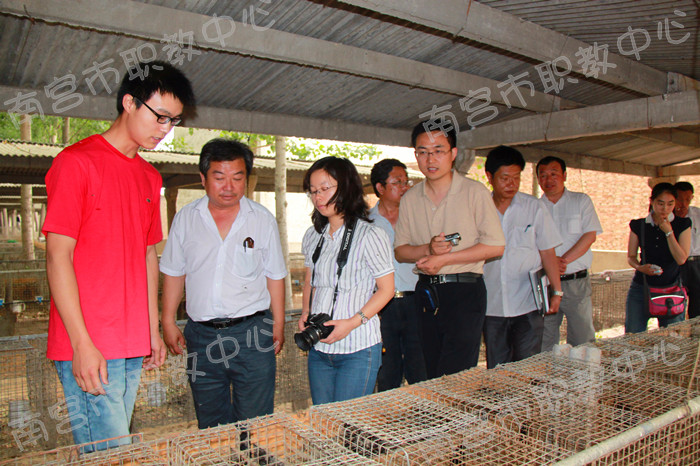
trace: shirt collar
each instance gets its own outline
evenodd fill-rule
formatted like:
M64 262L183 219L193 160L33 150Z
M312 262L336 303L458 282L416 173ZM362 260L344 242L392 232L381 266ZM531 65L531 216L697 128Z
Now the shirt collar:
M652 213L650 212L645 219L645 223L647 223L655 226L655 224L653 220ZM673 212L671 212L668 217L668 221L671 222L675 219L675 216Z

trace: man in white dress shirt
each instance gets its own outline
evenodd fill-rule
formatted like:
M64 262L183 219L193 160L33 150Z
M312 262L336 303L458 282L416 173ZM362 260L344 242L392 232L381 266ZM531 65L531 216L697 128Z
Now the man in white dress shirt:
M526 163L520 152L511 147L499 146L488 154L485 164L486 177L493 188L493 200L499 215L506 241L503 257L487 260L484 266L484 276L487 292L487 308L484 330L488 369L493 368L500 364L521 360L540 352L544 319L537 307L530 280L530 271L542 267L550 281L553 292L548 313L557 313L562 297L558 263L554 248L561 244L561 239L548 212L535 197L519 192L521 173Z
M691 183L684 181L680 181L675 184L677 195L674 213L680 217L686 217L690 218L692 222L691 231L691 247L690 252L685 264L681 265L681 277L689 295L688 312L688 318L692 318L700 316L700 209L691 205L694 195L694 188Z
M247 146L237 141L215 138L203 147L199 167L206 196L187 205L175 216L160 263L160 270L165 274L162 303L162 325L165 343L173 353L180 354L185 341L187 348L187 371L193 395L199 428L206 428L273 413L276 363L275 357L284 342L284 278L287 274L275 218L267 209L245 197L247 179L253 167L253 154ZM188 321L183 335L175 323L175 314L183 295L183 286L186 287Z
M536 168L539 184L545 194L540 199L551 215L564 243L556 248L561 276L562 289L564 293L559 313L546 316L542 350L549 351L560 341L560 328L564 314L567 319L567 343L574 346L593 341L595 337L595 330L593 324L591 295L592 291L589 273L592 261L592 253L590 249L598 234L602 233L601 225L590 197L583 193L569 191L565 188L566 174L566 163L558 157L547 156L539 161Z

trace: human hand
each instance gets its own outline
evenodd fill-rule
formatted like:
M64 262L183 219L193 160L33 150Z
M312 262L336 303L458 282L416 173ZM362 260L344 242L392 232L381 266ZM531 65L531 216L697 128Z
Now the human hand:
M166 323L162 322L163 336L165 343L172 354L181 355L186 345L183 334L174 322Z
M429 246L429 252L433 255L440 255L445 254L451 252L452 247L452 243L445 240L445 235L443 231L439 235L432 237Z
M415 265L422 273L429 275L436 275L444 265L444 255L430 255L422 258L417 261Z
M166 346L159 334L156 334L151 336L151 354L145 357L144 356L142 367L146 370L154 369L161 366L165 361L167 354Z
M279 354L282 349L285 342L284 329L284 322L279 323L275 322L273 325L273 344L275 348L275 354Z
M307 313L302 313L302 314L298 322L298 328L300 332L305 330L307 326L307 322L309 314Z
M563 275L566 273L567 265L568 267L569 262L566 258L562 257L558 257L559 271L560 274Z
M331 320L322 324L326 326L334 326L333 330L325 339L319 340L324 343L331 344L343 339L353 330L361 324L360 318L356 315L348 319Z
M89 342L78 346L74 349L72 365L72 369L77 385L84 391L94 395L104 395L106 392L102 384L108 384L108 374L106 361L100 351L96 348L92 342Z
M655 276L659 275L663 273L663 269L657 265L653 264L644 264L640 266L637 270L642 273L651 276Z
M546 311L546 315L550 315L558 313L562 298L563 297L555 295L550 297L549 304L549 308L547 312Z

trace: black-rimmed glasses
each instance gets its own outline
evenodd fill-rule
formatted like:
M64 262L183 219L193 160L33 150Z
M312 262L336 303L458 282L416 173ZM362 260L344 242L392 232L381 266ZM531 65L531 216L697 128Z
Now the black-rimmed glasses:
M168 117L170 116L160 114L144 102L136 97L132 96L134 100L139 102L152 112L157 118L157 123L162 124L170 123L172 127L179 125L182 120L182 117Z

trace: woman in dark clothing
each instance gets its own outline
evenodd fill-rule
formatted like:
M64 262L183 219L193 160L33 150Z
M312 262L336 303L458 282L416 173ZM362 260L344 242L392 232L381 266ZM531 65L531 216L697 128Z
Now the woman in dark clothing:
M649 286L658 287L668 287L678 283L680 272L680 265L684 264L688 256L691 242L691 221L687 218L675 217L673 213L676 199L676 189L669 183L659 183L651 191L649 215L645 218L635 219L630 222L630 234L628 244L628 262L636 271L627 296L625 329L625 333L637 333L646 331L648 320L651 316L648 311L644 290L643 273ZM663 327L684 319L685 313L672 317L658 317L659 325ZM641 263L639 252L642 247L644 252L644 264ZM644 245L640 240L644 227Z

